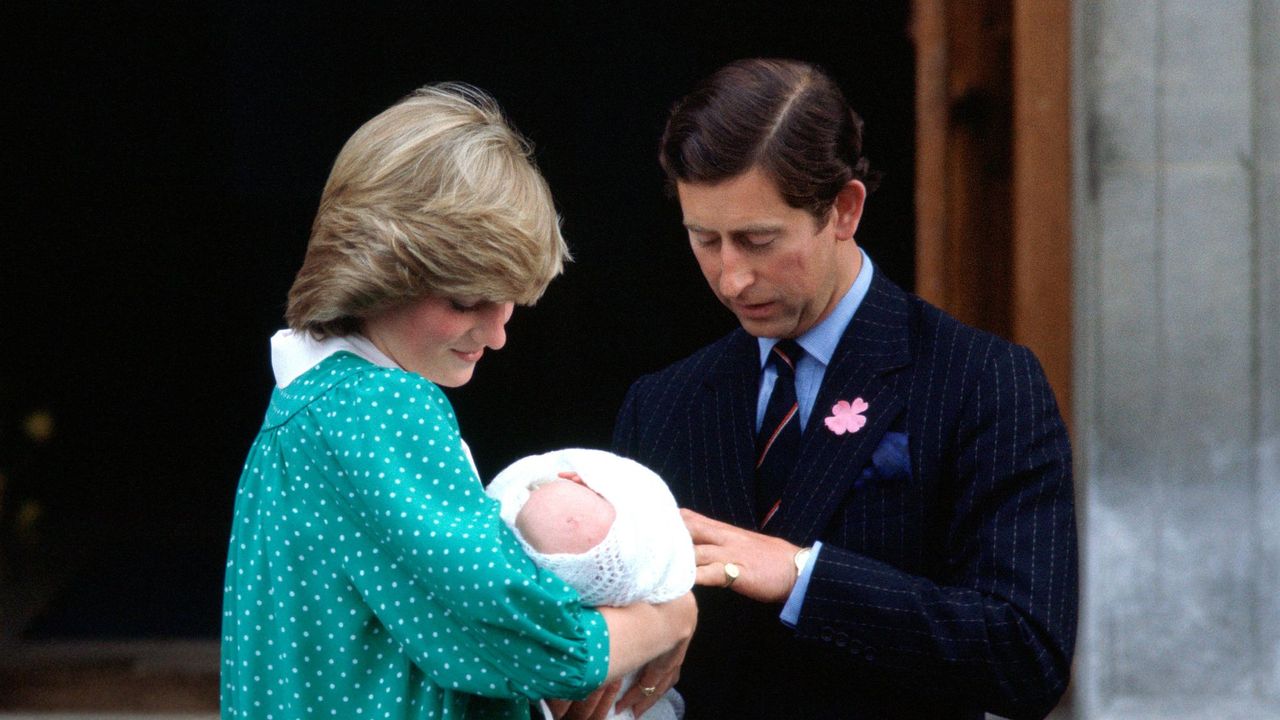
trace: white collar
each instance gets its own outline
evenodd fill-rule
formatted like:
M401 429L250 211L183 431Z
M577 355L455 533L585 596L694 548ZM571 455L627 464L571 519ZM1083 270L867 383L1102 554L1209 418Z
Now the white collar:
M400 367L362 335L354 334L317 340L308 333L299 333L286 329L274 334L270 340L272 365L277 386L283 388L326 358L340 351L348 351L378 366L389 368Z

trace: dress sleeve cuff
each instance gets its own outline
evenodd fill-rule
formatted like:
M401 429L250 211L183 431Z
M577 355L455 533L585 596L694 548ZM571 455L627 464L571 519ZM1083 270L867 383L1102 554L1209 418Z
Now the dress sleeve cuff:
M588 690L582 694L584 697L604 683L607 677L610 660L609 652L610 642L608 626L602 614L594 608L583 608L583 628L585 636L584 644L589 656L587 663L583 670L583 688Z

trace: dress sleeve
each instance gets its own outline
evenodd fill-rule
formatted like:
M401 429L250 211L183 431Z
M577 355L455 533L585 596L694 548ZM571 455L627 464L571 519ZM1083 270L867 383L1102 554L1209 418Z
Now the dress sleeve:
M316 412L324 414L325 440L337 468L334 481L337 504L344 505L353 532L366 534L372 545L368 553L344 554L343 565L357 591L412 660L442 688L490 697L581 698L604 682L608 666L608 628L599 612L582 604L576 592L553 574L540 570L523 552L516 538L500 519L498 504L486 496L466 454L449 401L435 385L403 371L367 372L344 382Z

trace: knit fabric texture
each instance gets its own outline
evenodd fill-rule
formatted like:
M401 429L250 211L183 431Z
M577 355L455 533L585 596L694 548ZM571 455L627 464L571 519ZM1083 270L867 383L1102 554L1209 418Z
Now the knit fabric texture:
M500 515L538 566L551 571L579 592L585 605L625 606L637 602L660 603L675 599L692 589L696 572L692 542L675 501L664 481L654 472L632 460L605 451L573 448L522 458L499 473L485 491L501 503ZM534 489L543 483L561 481L560 472L576 472L587 486L612 504L616 514L612 527L601 542L585 553L542 553L533 548L516 528L516 517ZM673 688L643 716L641 720L674 720L683 716L684 701ZM636 672L625 677L619 697L634 683ZM611 709L609 719L631 720L632 712L617 713Z

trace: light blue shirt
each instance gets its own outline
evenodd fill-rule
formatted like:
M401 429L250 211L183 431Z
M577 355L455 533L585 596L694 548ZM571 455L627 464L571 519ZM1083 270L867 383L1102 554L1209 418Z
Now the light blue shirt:
M862 258L861 268L853 284L828 317L795 339L805 353L796 366L796 393L799 406L799 417L802 431L807 425L825 372L840 340L868 291L872 280L873 270L869 257L859 248ZM770 395L777 378L777 369L767 361L773 346L780 342L779 338L757 338L762 369L755 422L757 434L761 426Z
M796 391L800 424L802 430L806 427L827 368L840 340L868 291L872 280L873 267L869 257L859 248L862 258L861 268L853 284L828 317L795 340L806 352L796 365ZM789 626L794 627L798 620L814 565L821 550L822 542L815 542L813 549L793 588L780 614L780 619ZM758 338L762 371L755 424L758 433L761 426L768 401L777 377L777 370L766 361L779 338Z

